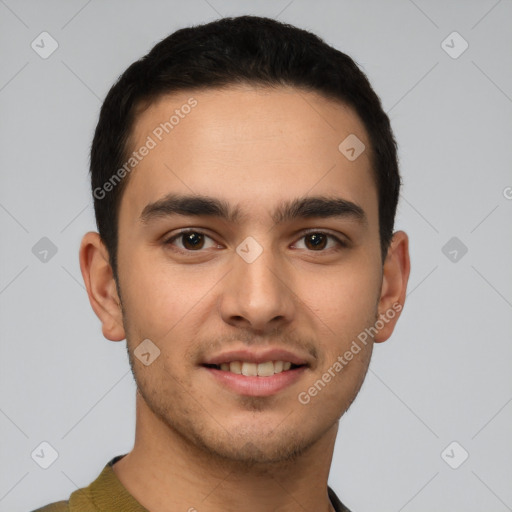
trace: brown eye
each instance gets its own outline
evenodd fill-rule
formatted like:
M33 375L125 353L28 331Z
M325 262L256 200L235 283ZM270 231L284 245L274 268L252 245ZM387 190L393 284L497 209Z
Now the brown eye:
M318 252L326 252L330 249L339 249L347 246L347 244L334 235L325 232L319 231L312 231L305 234L300 239L305 241L304 244L305 248L309 251ZM329 242L330 240L334 241L334 245L329 246Z
M173 236L164 242L167 245L175 245L176 241L177 249L186 252L199 252L200 250L205 248L206 241L209 240L214 241L208 236L200 231L190 230L188 231L183 231ZM212 243L210 247L214 246L216 244Z
M313 233L305 236L306 244L307 248L312 250L323 249L325 248L327 241L327 236L322 233Z
M181 235L181 239L185 248L190 250L199 249L203 248L204 242L204 235L197 233L193 232L191 233L186 233Z

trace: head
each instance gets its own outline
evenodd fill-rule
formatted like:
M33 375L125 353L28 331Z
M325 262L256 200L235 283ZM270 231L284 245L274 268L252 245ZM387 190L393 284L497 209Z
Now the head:
M85 235L81 249L81 266L91 303L103 326L103 334L112 341L126 338L130 361L146 411L191 444L223 457L271 462L293 457L307 450L337 423L357 395L367 370L374 343L389 339L403 304L409 269L406 233L393 231L400 184L395 142L389 120L369 82L353 60L309 32L265 18L244 16L179 30L156 45L146 56L132 64L111 88L102 107L91 150L91 180L98 232ZM289 354L270 353L272 359L296 359L300 369L292 370L295 379L280 391L262 394L225 387L219 357L253 358L276 348ZM146 365L136 350L145 352Z

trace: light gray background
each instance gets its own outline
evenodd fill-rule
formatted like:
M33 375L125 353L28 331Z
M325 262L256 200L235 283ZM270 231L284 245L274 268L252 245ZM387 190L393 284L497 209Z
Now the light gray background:
M1 332L1 390L0 413L1 448L0 511L22 512L64 497L93 480L111 457L131 450L134 434L134 384L123 343L105 341L84 289L78 263L80 236L95 227L88 181L88 152L102 99L123 69L175 29L228 15L255 14L273 17L311 30L354 58L368 75L391 118L398 142L404 183L396 227L410 233L412 270L406 308L391 340L376 347L369 374L356 402L342 420L329 483L354 512L442 511L512 511L512 314L512 239L511 234L512 188L512 0L450 1L317 1L292 0L238 2L234 0L146 1L0 1L0 108L1 171L0 210L2 245L0 284ZM55 448L60 456L47 470L39 468L30 454L44 440ZM43 30L60 45L45 61L30 46ZM470 44L456 60L447 54L441 43L455 30ZM31 251L40 238L49 237L59 251L44 264ZM452 262L441 250L454 235L468 248L468 253ZM443 458L442 451L455 440L470 456L457 470L444 461L459 462L460 447ZM460 50L461 39L444 43Z

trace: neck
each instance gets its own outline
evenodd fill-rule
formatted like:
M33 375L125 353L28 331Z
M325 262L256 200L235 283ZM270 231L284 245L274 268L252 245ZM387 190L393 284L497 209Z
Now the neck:
M131 452L114 465L114 472L127 490L143 507L154 512L170 512L176 510L222 512L228 509L255 512L274 510L289 512L299 509L329 512L333 510L327 494L327 483L338 425L338 422L305 452L292 461L268 464L243 462L219 457L191 443L152 414L141 396L137 392L137 415L135 445Z

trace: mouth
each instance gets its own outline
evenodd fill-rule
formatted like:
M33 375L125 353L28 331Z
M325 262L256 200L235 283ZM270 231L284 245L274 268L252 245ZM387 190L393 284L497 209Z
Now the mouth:
M285 372L294 370L306 366L306 364L295 364L289 361L268 361L260 363L256 363L247 361L232 361L218 364L203 364L204 367L218 370L248 377L258 377L267 378Z
M309 354L296 352L283 347L252 347L234 346L229 350L210 356L201 362L201 366L213 380L222 390L244 396L263 397L274 395L290 387L299 380L310 367L314 360Z
M201 365L217 385L226 390L237 395L256 397L267 397L276 395L297 382L308 368L308 364L296 364L289 361L273 360L259 363L237 360L218 364L208 363Z

